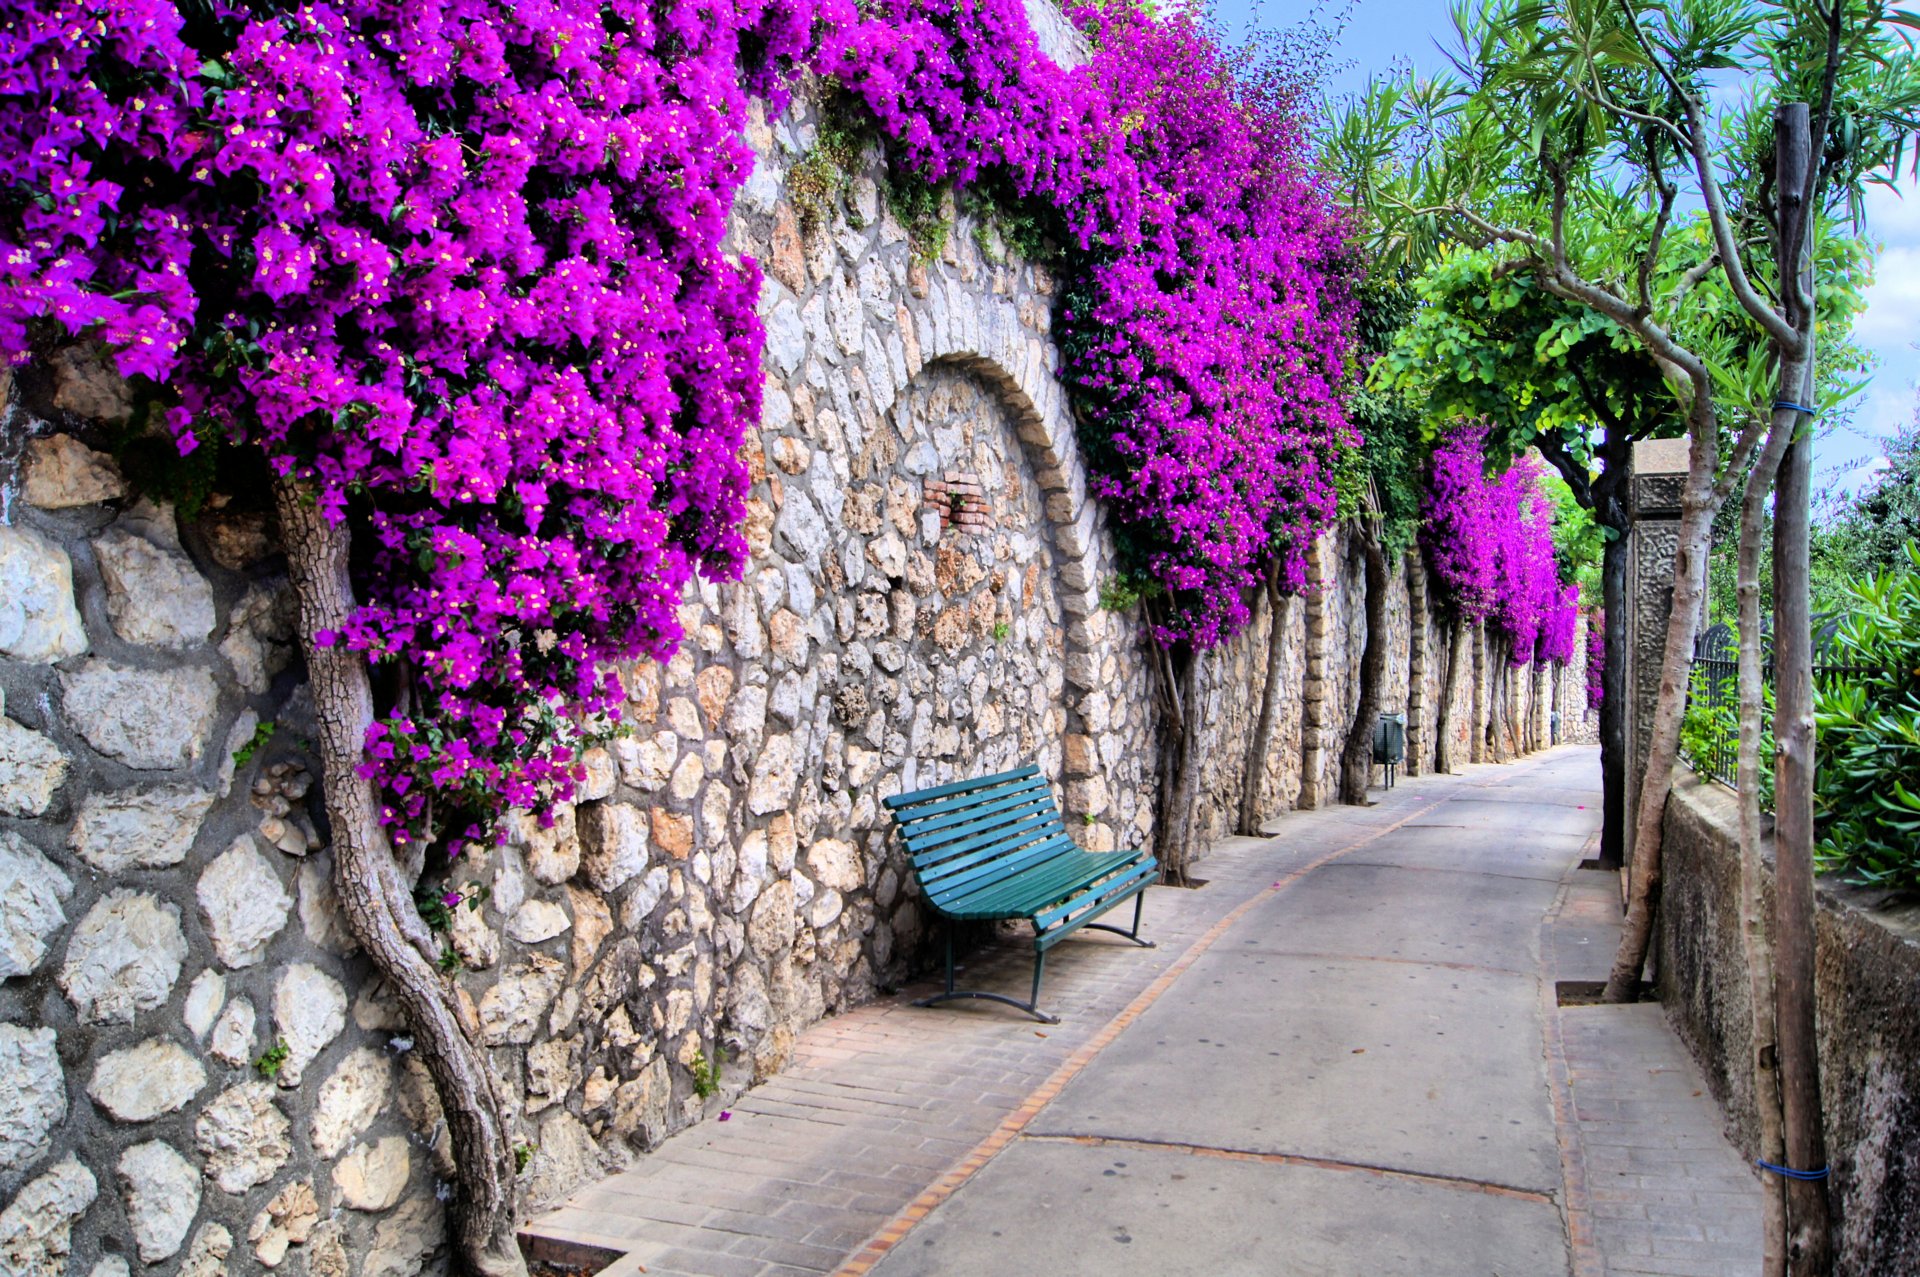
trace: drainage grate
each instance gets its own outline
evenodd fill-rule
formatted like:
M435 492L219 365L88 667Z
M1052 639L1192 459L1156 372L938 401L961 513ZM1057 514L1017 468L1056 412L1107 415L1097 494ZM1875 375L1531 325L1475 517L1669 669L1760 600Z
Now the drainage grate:
M1603 1005L1602 997L1605 989L1605 981L1581 981L1563 980L1555 982L1556 1000L1559 1007ZM1636 989L1634 1001L1651 1000L1652 986L1649 982L1640 981Z

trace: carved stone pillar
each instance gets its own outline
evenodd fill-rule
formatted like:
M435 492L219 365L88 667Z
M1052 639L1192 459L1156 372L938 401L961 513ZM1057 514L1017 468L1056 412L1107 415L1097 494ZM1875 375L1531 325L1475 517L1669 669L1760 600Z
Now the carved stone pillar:
M1302 766L1297 806L1302 809L1314 809L1324 804L1330 712L1328 701L1328 637L1327 592L1337 584L1327 569L1337 550L1337 532L1316 539L1309 545L1306 557L1307 588L1303 591L1305 634L1302 728Z
M1627 570L1627 612L1626 727L1628 746L1626 853L1630 857L1640 787L1648 756L1653 712L1658 693L1678 545L1682 495L1688 466L1686 439L1647 440L1634 445L1629 493L1632 513Z

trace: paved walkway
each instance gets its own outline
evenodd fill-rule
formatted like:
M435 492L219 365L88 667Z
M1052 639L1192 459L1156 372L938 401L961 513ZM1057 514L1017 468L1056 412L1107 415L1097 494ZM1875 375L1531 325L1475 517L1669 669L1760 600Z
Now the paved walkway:
M1047 1001L1065 1023L1041 1027L989 1003L914 1010L911 991L809 1029L788 1072L739 1098L727 1123L707 1122L533 1223L533 1231L626 1252L612 1270L693 1277L1126 1271L1147 1274L1746 1274L1758 1266L1758 1189L1721 1135L1718 1112L1656 1006L1557 1008L1553 982L1603 976L1619 914L1611 876L1577 870L1598 819L1595 752L1567 747L1516 764L1403 782L1376 806L1290 814L1271 826L1274 838L1227 840L1203 861L1204 889L1152 891L1146 911L1154 952L1097 937L1067 943L1049 956ZM969 976L991 987L1022 988L1028 958L1012 948L983 955Z

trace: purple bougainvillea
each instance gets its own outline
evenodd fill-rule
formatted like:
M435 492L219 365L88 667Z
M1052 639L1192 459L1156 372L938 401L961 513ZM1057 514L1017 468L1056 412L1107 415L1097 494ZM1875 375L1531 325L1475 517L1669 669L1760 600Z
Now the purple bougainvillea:
M1498 476L1486 474L1485 424L1461 420L1444 429L1433 446L1423 503L1420 538L1447 602L1459 615L1472 622L1486 622L1510 644L1510 661L1517 666L1538 659L1565 662L1572 658L1578 607L1578 586L1559 580L1551 538L1552 504L1539 485L1540 466L1530 455L1519 458Z
M830 74L872 113L896 158L934 181L979 182L1054 210L1068 238L1067 378L1090 422L1097 477L1146 573L1175 600L1164 638L1210 645L1246 619L1240 596L1272 555L1291 565L1333 512L1333 456L1356 443L1339 406L1350 304L1340 271L1342 236L1285 100L1243 83L1200 27L1125 10L1080 13L1097 46L1091 65L1067 72L1041 56L1015 0L545 0L335 0L273 8L147 0L0 0L0 349L24 353L34 324L105 342L126 375L145 378L183 453L218 438L259 446L277 471L307 481L329 513L361 517L368 533L355 585L364 604L334 641L405 668L410 697L371 729L364 771L380 785L394 837L479 838L506 804L539 809L572 791L581 744L619 713L618 660L670 655L680 636L674 608L691 573L736 577L744 560L742 442L760 414L758 267L721 252L727 213L752 160L741 134L748 101L802 66Z

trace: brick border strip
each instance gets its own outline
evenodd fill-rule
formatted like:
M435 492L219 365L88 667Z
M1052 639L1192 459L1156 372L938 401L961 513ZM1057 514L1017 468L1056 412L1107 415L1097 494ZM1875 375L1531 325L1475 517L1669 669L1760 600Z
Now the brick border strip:
M864 1277L926 1216L949 1198L1019 1136L1030 1123L1086 1066L1165 993L1192 965L1254 907L1282 893L1309 874L1444 806L1451 798L1440 798L1334 851L1325 854L1260 889L1218 919L1186 951L1045 1080L978 1145L909 1204L836 1270L835 1277Z

